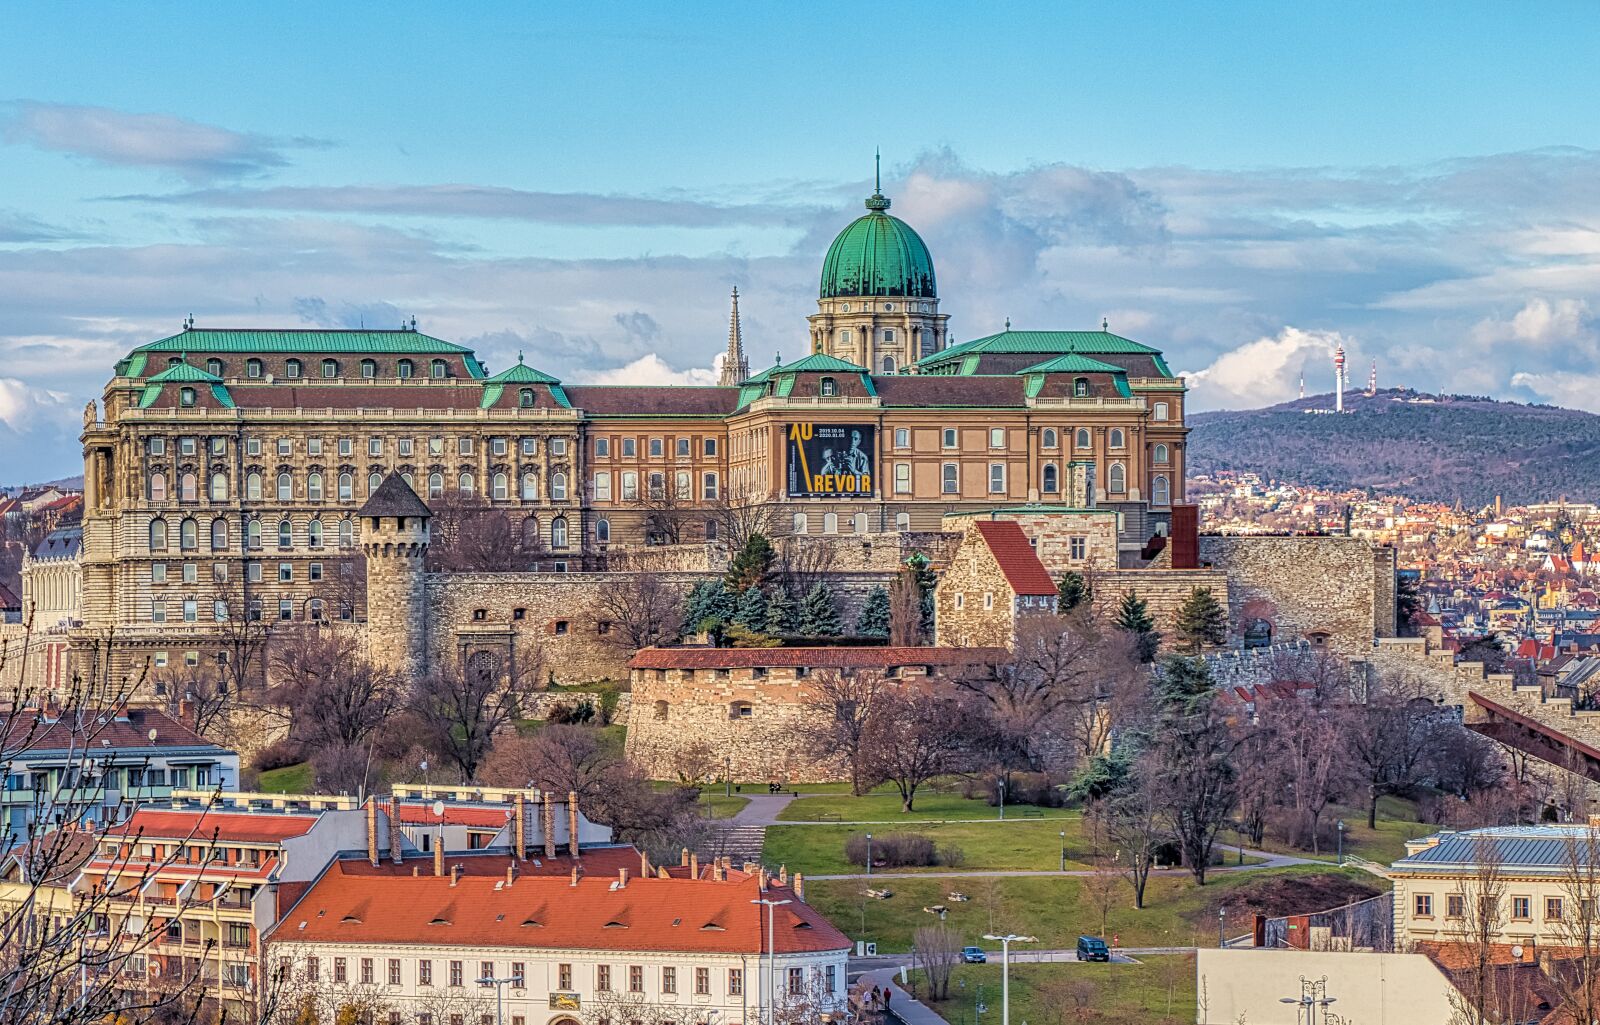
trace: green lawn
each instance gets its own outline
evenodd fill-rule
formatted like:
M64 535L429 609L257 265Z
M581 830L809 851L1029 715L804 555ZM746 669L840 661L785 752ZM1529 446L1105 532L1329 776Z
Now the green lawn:
M984 945L983 934L1010 931L1038 937L1037 949L1071 949L1079 935L1101 933L1098 911L1092 905L1087 877L1060 876L930 879L900 874L873 885L890 887L894 896L882 900L865 897L865 880L806 880L806 899L850 937L874 941L884 953L909 951L916 929L936 922L936 915L922 909L942 905L947 909L946 923L966 942ZM1127 947L1212 945L1216 942L1218 905L1230 905L1227 933L1236 937L1250 930L1250 898L1285 885L1353 881L1376 891L1385 887L1383 881L1356 870L1298 866L1290 868L1213 874L1205 887L1196 887L1187 874L1152 877L1146 892L1146 908L1133 909L1131 888L1119 881L1104 929ZM1343 902L1341 898L1307 897L1314 906L1269 910L1273 913L1316 910ZM950 892L966 894L967 901L951 901Z
M1036 1025L1069 1025L1092 1022L1098 1025L1161 1025L1194 1022L1196 1015L1196 987L1193 957L1187 954L1143 957L1140 964L1013 964L1009 980L1011 1021ZM953 1025L1000 1025L1000 964L982 965L959 965L952 974L948 1000L929 1005ZM920 997L925 985L918 972L911 975ZM986 1009L982 1016L974 1013L980 990Z
M1344 851L1387 866L1404 855L1406 841L1437 832L1440 826L1420 822L1414 803L1399 798L1385 797L1380 799L1375 829L1367 829L1365 806L1331 808L1325 817L1330 823L1342 818L1347 826L1344 841ZM1330 842L1326 849L1314 854L1310 851L1297 849L1269 834L1261 845L1265 850L1331 862L1337 859L1337 843ZM1224 834L1227 842L1237 842L1238 838L1230 832Z
M835 821L884 822L923 820L998 819L999 810L984 801L964 798L959 792L930 790L918 793L912 813L904 813L898 793L891 787L886 791L882 788L861 797L852 796L847 792L837 795L799 797L789 803L779 814L779 819L786 821ZM1078 812L1060 808L1039 808L1023 805L1007 805L1007 818L1040 815L1053 818L1075 817Z
M699 804L709 809L709 815L713 818L731 818L750 802L748 798L739 796L727 797L720 790L715 792L708 790L702 792L698 799Z
M313 772L309 761L272 770L263 771L259 775L259 788L261 792L280 793L308 793L313 785Z
M1083 835L1080 819L1059 818L968 823L956 822L876 827L833 825L780 825L767 828L763 860L770 865L786 864L790 870L813 874L845 874L863 871L844 858L844 843L851 834L871 832L877 837L893 832L913 832L930 837L939 848L958 847L964 855L960 864L926 869L900 869L895 872L1002 869L1041 870L1059 869L1062 844L1060 833L1065 830L1069 869L1089 867L1084 863L1091 855L1091 847Z

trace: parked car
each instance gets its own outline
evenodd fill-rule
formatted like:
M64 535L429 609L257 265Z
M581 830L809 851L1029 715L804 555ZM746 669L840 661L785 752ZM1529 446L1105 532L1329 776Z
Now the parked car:
M1079 961L1102 962L1109 962L1111 958L1110 949L1102 938L1087 936L1079 936L1077 944L1077 956Z
M962 962L970 964L982 964L987 962L986 952L981 947L973 946L967 946L962 949L961 954Z

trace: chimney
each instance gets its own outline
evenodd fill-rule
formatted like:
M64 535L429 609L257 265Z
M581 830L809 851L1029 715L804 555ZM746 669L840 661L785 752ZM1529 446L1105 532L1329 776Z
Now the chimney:
M509 888L513 885L515 876L515 869L514 864L508 862L506 869L505 887Z
M699 879L699 861L697 852L690 852L688 859L688 864L690 871L690 878Z
M690 863L690 850L686 847L682 847L680 855L680 867L688 867Z
M1590 814L1587 819L1588 826L1591 830L1596 829L1600 829L1600 815L1594 814Z
M793 882L793 891L796 899L802 902L805 901L804 879L803 874L797 871L794 875Z
M179 700L177 707L177 719L186 725L193 725L193 709L189 700L185 698Z
M444 872L443 865L443 841L442 834L434 838L437 840L434 849L434 875L437 877L443 876Z
M726 881L726 867L721 859L718 859L713 862L712 875L714 881Z
M375 798L367 800L366 805L367 852L369 863L374 867L378 866L380 861L377 834L377 802Z
M788 876L786 864L782 864L778 874L778 878L780 885L788 886Z
M525 860L526 854L526 801L524 795L520 792L515 795L514 804L514 853L517 860Z
M619 870L619 889L625 888L628 882L629 876L629 870L625 867L621 867Z
M461 864L452 864L450 871L451 885L454 888L458 883L461 871Z
M570 878L570 887L578 887L580 871L578 866L574 865L571 871Z
M640 878L646 878L651 875L651 866L647 852L640 850Z
M579 816L577 796L576 791L569 791L568 799L569 849L570 856L576 859L579 855Z
M420 873L420 866L413 864L413 878L419 877Z
M548 792L541 791L543 836L544 856L552 860L556 855L556 846L554 834L554 809Z
M389 834L391 859L395 865L403 864L403 834L401 829L400 806L398 799L392 799L388 803L389 817Z

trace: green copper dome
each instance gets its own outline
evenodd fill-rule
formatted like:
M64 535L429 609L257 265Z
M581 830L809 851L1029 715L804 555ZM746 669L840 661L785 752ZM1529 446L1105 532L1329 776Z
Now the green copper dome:
M886 212L891 202L878 192L865 201L869 213L850 224L837 236L826 256L821 276L820 297L882 296L916 298L936 298L936 285L932 259L924 242L908 224Z

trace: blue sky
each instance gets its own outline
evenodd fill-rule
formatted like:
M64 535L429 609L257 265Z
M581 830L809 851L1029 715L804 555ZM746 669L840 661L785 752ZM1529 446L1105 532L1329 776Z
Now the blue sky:
M1027 5L240 5L86 4L0 7L0 483L75 471L77 415L127 347L170 333L187 313L210 325L381 324L414 314L424 330L473 345L496 368L518 352L566 380L705 380L725 334L726 291L738 284L754 363L802 350L821 255L832 235L859 212L879 145L893 207L929 240L957 340L1015 324L1039 327L1111 326L1164 349L1203 407L1260 405L1290 396L1304 372L1311 390L1326 390L1328 352L1343 341L1360 380L1376 358L1382 382L1600 408L1600 78L1591 71L1600 33L1593 4Z

